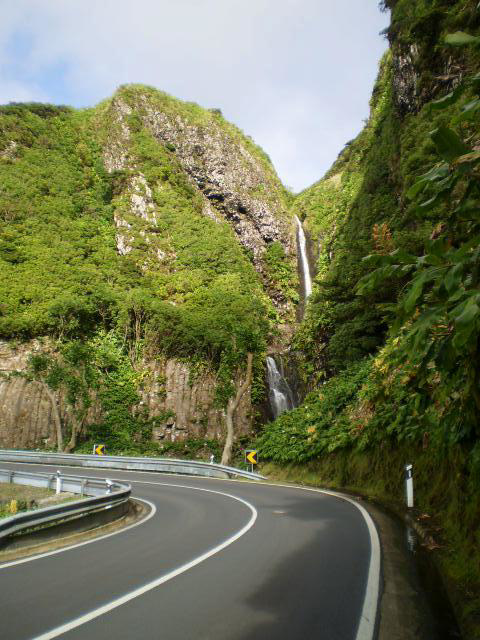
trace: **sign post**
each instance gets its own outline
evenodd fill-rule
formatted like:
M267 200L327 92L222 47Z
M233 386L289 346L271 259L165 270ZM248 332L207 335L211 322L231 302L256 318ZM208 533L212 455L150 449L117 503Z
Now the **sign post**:
M101 456L105 456L106 454L106 445L104 444L94 444L93 451L93 455Z
M253 472L253 470L254 466L258 464L258 451L256 450L245 450L245 461L249 466L250 467L250 471Z

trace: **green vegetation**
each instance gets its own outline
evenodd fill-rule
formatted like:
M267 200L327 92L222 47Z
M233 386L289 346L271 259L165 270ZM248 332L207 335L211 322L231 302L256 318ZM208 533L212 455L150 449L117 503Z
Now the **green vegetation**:
M255 161L259 162L262 168L265 182L258 189L256 195L263 196L266 201L270 201L275 198L281 201L285 207L278 212L288 218L287 209L292 197L285 187L280 182L270 159L263 149L256 145L250 136L245 135L239 128L226 120L219 109L205 109L192 102L185 102L174 98L168 94L148 86L137 84L121 86L117 93L136 112L131 116L140 128L141 116L146 114L146 104L150 111L158 111L170 117L179 117L188 125L198 127L206 134L222 137L245 148ZM175 149L170 144L165 147L174 153ZM245 166L248 170L248 159L244 159Z
M283 467L277 473L310 482L359 490L397 505L402 503L402 466L411 461L416 471L416 504L435 519L442 547L436 556L453 588L453 595L466 637L478 637L480 603L479 504L480 450L478 446L480 317L479 149L480 80L477 72L480 59L479 37L462 32L468 26L478 32L480 13L475 2L398 2L392 4L391 49L382 62L371 105L371 117L359 137L347 145L325 178L298 196L293 207L319 246L318 273L307 315L293 342L306 355L302 375L312 391L300 407L267 425L257 442L262 457ZM416 52L400 72L395 56L405 58ZM447 61L452 74L446 81L438 80Z
M298 303L299 299L298 290L298 278L297 273L287 256L281 243L276 241L268 245L265 255L266 272L271 286L282 291L286 298Z
M56 496L55 491L36 487L17 485L9 483L0 483L0 518L6 517L10 517L18 513L37 508L41 500L49 498L49 506L55 504L72 500L71 496L63 493Z
M478 416L480 412L480 150L479 0L384 0L393 15L387 34L392 47L382 60L372 97L370 119L355 140L348 142L324 178L294 198L282 187L267 156L215 109L205 110L139 84L122 87L113 98L88 111L38 104L11 104L0 109L0 337L12 340L46 336L43 349L31 357L26 376L52 391L61 391L67 406L67 447L89 452L94 441L106 442L109 452L220 458L219 443L203 439L152 443L153 420L142 408L139 396L151 373L145 362L174 357L188 363L192 379L206 371L216 376L215 406L226 409L235 393L233 380L253 352L252 400L259 404L265 396L264 359L279 319L270 298L298 302L298 276L281 243L270 242L263 257L263 283L252 265L252 256L240 246L230 224L204 216L205 199L187 176L177 154L191 127L221 143L243 144L239 171L262 167L262 178L247 194L261 201L277 203L279 216L298 215L309 232L318 256L314 291L292 345L301 354L303 385L310 390L301 406L265 426L255 443L275 474L309 482L356 489L398 505L401 498L403 464L414 462L417 503L441 529L439 561L454 584L462 623L468 637L478 637L480 602L479 503L480 456ZM162 144L150 118L161 113L165 127L181 122L175 143ZM115 167L109 174L103 165L105 152ZM155 418L161 423L173 416L166 413Z
M29 375L50 389L64 391L69 408L69 447L75 447L77 435L81 440L100 437L113 449L126 449L140 433L142 442L148 440L149 421L138 408L145 358L168 357L183 358L217 372L219 404L224 407L233 391L232 374L245 362L247 351L255 352L256 393L261 395L262 356L276 314L248 257L227 222L217 222L202 214L202 198L187 178L171 145L162 146L144 126L140 111L129 115L129 140L122 140L129 158L128 168L106 172L102 153L106 143L122 139L113 112L114 101L107 101L94 109L82 110L36 104L11 104L0 109L0 338L22 340L42 336L51 337L44 352L31 360ZM265 168L268 190L276 189L284 201L287 197L270 164L257 147L220 116L148 88L131 86L119 90L123 100L144 104L147 96L153 108L161 107L197 123L219 122L221 134L241 141ZM93 411L94 397L101 407L102 422L85 428L87 415ZM124 242L123 256L118 253L117 242ZM140 211L131 207L135 195Z

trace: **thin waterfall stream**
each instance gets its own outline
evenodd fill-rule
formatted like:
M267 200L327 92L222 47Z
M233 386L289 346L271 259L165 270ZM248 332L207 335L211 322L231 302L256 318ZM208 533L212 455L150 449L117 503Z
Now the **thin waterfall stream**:
M287 381L284 376L280 371L275 360L272 356L267 356L267 379L269 391L269 398L274 420L282 413L288 410L295 408L295 402L294 395Z
M300 253L300 262L303 279L305 300L312 294L312 283L308 259L305 235L302 224L298 217L295 215L295 219L297 227L297 240Z
M269 399L273 417L275 419L284 412L296 408L296 403L295 396L284 374L282 364L280 359L280 369L274 356L267 356L267 381L269 392ZM299 258L299 268L304 290L304 305L312 292L312 282L308 260L306 239L303 227L299 218L295 215L297 246L297 250Z

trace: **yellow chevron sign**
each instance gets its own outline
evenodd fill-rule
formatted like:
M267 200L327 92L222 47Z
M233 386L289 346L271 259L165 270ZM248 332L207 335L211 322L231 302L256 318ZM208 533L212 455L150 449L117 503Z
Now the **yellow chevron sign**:
M252 465L254 465L258 464L258 454L257 450L247 450L245 453L246 462L247 462Z
M106 448L104 444L96 444L94 445L93 454L96 455L102 456L106 455Z

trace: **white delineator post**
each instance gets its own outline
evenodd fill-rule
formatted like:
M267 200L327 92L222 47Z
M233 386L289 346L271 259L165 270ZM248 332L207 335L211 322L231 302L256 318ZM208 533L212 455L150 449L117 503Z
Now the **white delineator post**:
M405 480L406 502L408 508L412 508L414 505L413 480L413 464L405 464Z
M56 476L56 493L57 495L60 494L61 490L61 483L62 485L61 476L61 472L58 470L57 469Z

